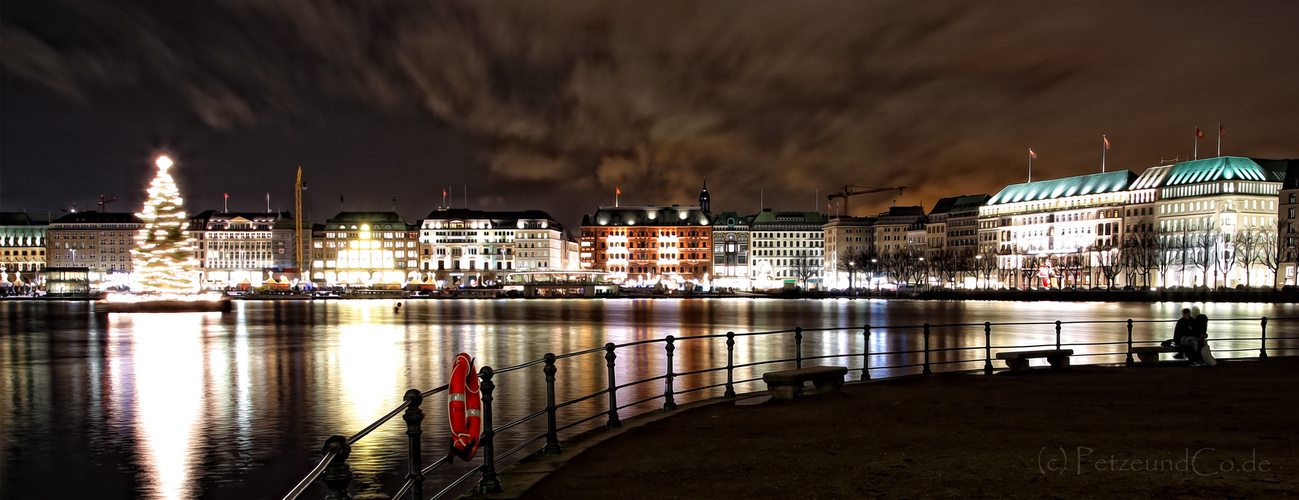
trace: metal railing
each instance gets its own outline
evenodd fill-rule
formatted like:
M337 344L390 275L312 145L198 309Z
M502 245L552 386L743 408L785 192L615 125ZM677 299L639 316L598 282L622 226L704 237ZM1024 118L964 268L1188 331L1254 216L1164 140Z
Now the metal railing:
M1074 357L1125 356L1122 364L1133 365L1133 347L1158 344L1161 340L1133 340L1135 325L1169 323L1176 320L1124 320L933 324L836 328L795 329L762 332L713 334L684 337L669 336L620 344L608 343L601 347L557 355L549 352L540 359L496 370L484 365L479 372L482 401L483 430L480 441L482 462L449 483L431 498L441 498L478 474L477 491L483 494L500 492L501 484L497 476L496 463L544 439L543 455L562 455L559 434L604 416L606 428L621 428L620 411L663 398L663 411L675 410L677 395L722 388L722 398L736 397L736 386L761 380L761 376L735 380L736 370L789 362L801 369L805 361L841 358L849 360L860 359L861 367L849 367L849 371L860 373L861 380L871 380L871 371L919 369L921 374L932 374L935 368L961 364L982 365L969 368L939 371L994 373L994 352L1016 349L1088 347L1120 351L1074 353ZM449 454L426 466L422 465L421 430L423 398L448 390L445 385L428 391L408 390L402 404L351 437L332 436L324 442L321 460L283 499L294 500L318 478L328 488L327 498L350 498L347 490L353 474L346 462L353 445L401 412L407 425L408 469L406 480L393 498L409 493L411 499L423 499L423 484L427 474L452 461ZM546 389L546 407L499 426L494 426L492 404L495 399L495 377L539 366L544 377ZM607 369L606 386L602 390L563 402L556 402L556 361L602 353ZM658 375L618 385L615 371L618 350L663 343L667 371ZM1280 341L1296 341L1298 336L1267 336L1268 322L1295 321L1299 318L1260 318L1214 319L1214 323L1259 321L1259 337L1211 338L1212 342L1238 343L1258 341L1257 348L1214 348L1215 353L1257 353L1257 359L1267 360L1269 348L1273 351L1299 351L1299 343L1276 344ZM793 345L794 357L736 364L735 355L736 338L789 335ZM725 339L726 365L675 373L673 360L678 343L704 343ZM861 332L864 351L803 356L804 334L824 334L830 332ZM1099 342L1062 342L1065 325L1115 324L1126 327L1126 340ZM993 345L993 327L1033 327L1054 326L1054 343ZM929 341L934 328L983 328L983 345L933 348ZM871 337L880 332L918 332L923 336L923 348L871 352ZM497 455L495 444L498 435L545 415L546 432L521 438L521 443ZM601 396L608 396L605 409L560 426L558 413ZM661 380L665 382L663 393L620 405L617 391ZM674 384L675 378L724 371L725 382L678 389ZM931 354L976 353L975 357L940 360L931 360ZM878 364L872 360L899 356L911 362Z

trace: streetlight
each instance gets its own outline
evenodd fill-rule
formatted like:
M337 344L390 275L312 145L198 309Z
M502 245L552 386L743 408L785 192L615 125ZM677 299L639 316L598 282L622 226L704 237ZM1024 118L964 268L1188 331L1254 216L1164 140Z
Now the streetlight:
M984 257L981 255L975 255L976 261L976 290L978 287L978 280L977 273L982 272L982 266L981 261Z

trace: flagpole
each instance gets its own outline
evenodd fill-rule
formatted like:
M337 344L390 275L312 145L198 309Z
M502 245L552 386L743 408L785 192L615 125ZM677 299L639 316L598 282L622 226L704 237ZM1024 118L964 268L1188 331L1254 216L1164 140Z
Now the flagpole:
M1106 147L1107 141L1106 137L1107 136L1103 135L1102 154L1102 173L1106 172L1106 152L1108 148Z
M1031 148L1029 148L1029 152L1028 173L1028 182L1031 183L1032 160L1034 155Z
M1223 135L1223 131L1221 122L1219 122L1219 133L1217 143L1217 156L1221 158L1221 140Z
M1196 131L1196 135L1192 138L1194 139L1193 154L1193 160L1198 160L1198 150L1199 130L1197 126Z

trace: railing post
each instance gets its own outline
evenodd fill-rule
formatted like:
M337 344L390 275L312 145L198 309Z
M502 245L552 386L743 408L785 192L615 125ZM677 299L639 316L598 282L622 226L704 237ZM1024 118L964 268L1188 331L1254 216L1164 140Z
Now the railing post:
M985 336L985 357L984 374L992 374L994 370L991 360L991 323L986 320L984 324Z
M403 415L403 419L407 425L406 433L408 437L408 470L407 479L413 481L410 491L412 500L419 500L423 498L422 486L424 478L422 474L421 439L421 423L424 418L424 413L420 407L422 403L422 392L416 389L409 389L404 396L404 400L408 402L407 409Z
M1261 333L1260 352L1259 359L1264 361L1267 357L1266 346L1266 329L1268 320L1265 315L1261 320Z
M1133 352L1133 331L1134 321L1131 319L1127 319L1127 344L1126 365L1130 366L1134 365Z
M803 336L801 327L796 327L794 339L795 339L796 369L802 369L802 342Z
M482 380L480 387L482 397L483 429L480 443L484 453L484 461L478 488L480 494L492 494L501 492L501 485L495 469L494 444L494 432L492 409L493 393L496 386L492 380L493 374L492 367L485 366L480 369L479 376Z
M735 333L729 330L726 335L727 357L727 381L725 387L724 397L736 397L733 380Z
M924 323L923 328L924 350L924 362L922 374L930 374L932 373L930 365L930 323Z
M350 453L350 446L345 437L336 435L327 439L322 448L323 453L335 452L335 456L326 467L320 477L329 491L326 497L327 500L342 500L351 498L348 489L348 485L352 477L350 467L345 463Z
M555 366L556 356L552 353L546 353L544 357L545 364L543 368L547 389L547 425L546 444L543 449L543 455L560 455L563 451L557 437L555 381L555 374L557 370Z
M1055 324L1056 338L1056 350L1061 350L1061 335L1062 323L1060 320L1056 320Z
M862 377L861 380L870 380L870 376L869 372L870 366L870 351L871 329L870 325L868 324L864 326L864 342L863 365Z
M667 335L665 348L667 359L667 370L665 380L665 386L664 395L665 401L663 407L666 410L675 410L677 406L674 397L673 383L674 375L673 360L674 344L675 336Z
M617 357L615 353L615 344L610 342L605 345L606 352L605 357L607 363L608 395L608 420L606 424L606 428L621 428L621 423L617 412L618 410L616 395L615 361Z

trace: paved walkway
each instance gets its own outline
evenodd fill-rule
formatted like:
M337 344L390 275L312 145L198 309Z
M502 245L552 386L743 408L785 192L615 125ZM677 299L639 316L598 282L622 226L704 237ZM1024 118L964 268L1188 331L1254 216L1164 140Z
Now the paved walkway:
M563 458L533 457L504 472L508 498L630 498L745 499L911 497L1083 498L1270 497L1295 494L1299 468L1299 417L1299 359L1272 358L1266 361L1226 361L1216 367L1167 366L1123 368L1077 366L1067 372L985 376L939 375L845 385L844 395L810 398L790 403L712 404L627 420L628 430L595 432L567 444Z

